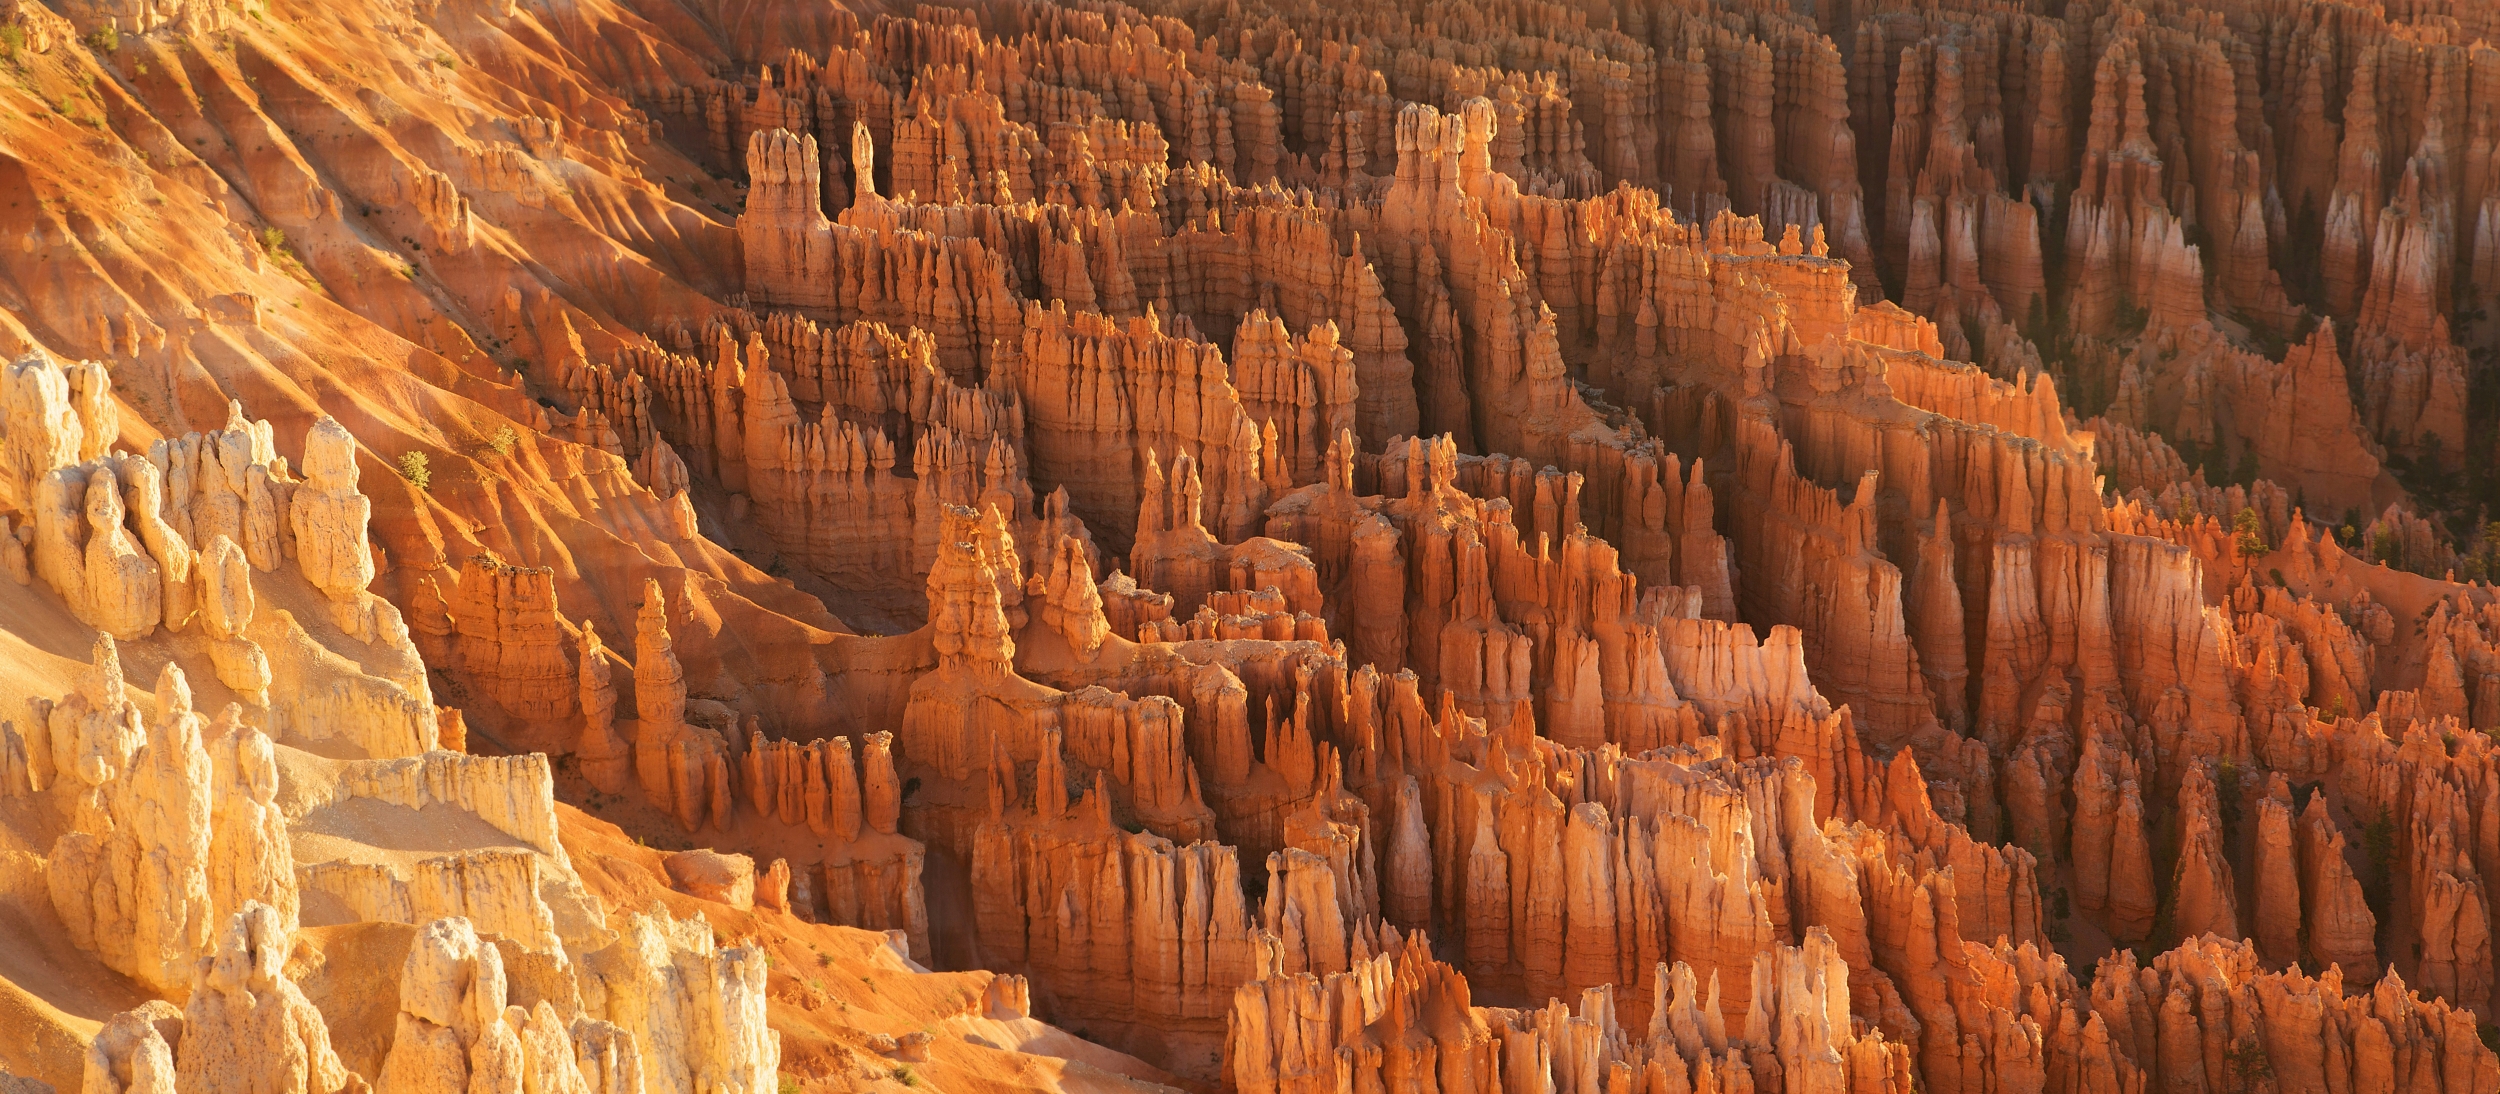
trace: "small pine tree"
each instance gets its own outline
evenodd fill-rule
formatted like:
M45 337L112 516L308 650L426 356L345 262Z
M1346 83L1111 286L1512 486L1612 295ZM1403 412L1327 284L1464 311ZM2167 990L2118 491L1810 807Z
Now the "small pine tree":
M2252 447L2244 447L2240 456L2234 466L2232 481L2243 486L2253 486L2259 477L2259 468L2257 456Z
M2235 1042L2225 1053L2226 1065L2231 1079L2230 1094L2237 1094L2271 1088L2274 1076L2269 1057L2262 1045L2255 1037L2246 1037Z
M2238 552L2244 557L2253 558L2266 554L2270 549L2263 533L2262 521L2253 507L2244 507L2234 519L2234 536Z

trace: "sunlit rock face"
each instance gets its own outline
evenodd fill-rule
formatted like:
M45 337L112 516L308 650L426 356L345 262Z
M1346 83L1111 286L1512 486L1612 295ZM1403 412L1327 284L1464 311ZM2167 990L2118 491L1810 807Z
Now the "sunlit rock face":
M890 10L847 3L0 3L0 584L0 895L0 1088L102 1094L1170 1089L1668 1094L2499 1090L2488 872L2500 869L2500 540L2488 371L2500 325L2500 18L2450 9L1461 6L1005 2Z

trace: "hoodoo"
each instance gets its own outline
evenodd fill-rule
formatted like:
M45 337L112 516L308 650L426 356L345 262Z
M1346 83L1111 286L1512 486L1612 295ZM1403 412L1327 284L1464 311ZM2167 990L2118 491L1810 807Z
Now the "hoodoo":
M1239 1094L2500 1093L2492 882L2500 829L2500 7L2224 0L1555 0L931 0L0 1L0 1090L0 1094L764 1094L923 1090Z

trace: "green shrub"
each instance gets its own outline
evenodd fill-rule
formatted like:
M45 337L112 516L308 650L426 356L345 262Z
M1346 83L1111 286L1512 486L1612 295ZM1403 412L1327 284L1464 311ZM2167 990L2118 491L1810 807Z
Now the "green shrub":
M427 454L421 451L410 451L402 455L398 461L398 470L401 476L421 491L430 490L430 459Z
M283 229L273 226L261 229L254 237L266 255L271 259L282 262L292 262L296 258L292 253L288 239Z
M518 441L517 431L508 425L499 429L488 443L499 456L510 456Z

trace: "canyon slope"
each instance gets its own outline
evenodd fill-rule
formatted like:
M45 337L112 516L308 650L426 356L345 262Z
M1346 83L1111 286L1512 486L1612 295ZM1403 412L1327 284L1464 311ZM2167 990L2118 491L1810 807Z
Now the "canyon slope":
M2491 893L2500 862L2500 371L2500 5L2018 0L1378 0L994 0L906 5L817 0L0 0L0 1093L767 1094L866 1090L1734 1094L2500 1093Z

